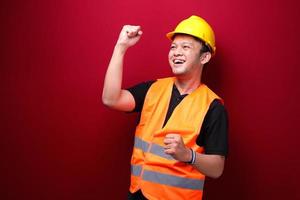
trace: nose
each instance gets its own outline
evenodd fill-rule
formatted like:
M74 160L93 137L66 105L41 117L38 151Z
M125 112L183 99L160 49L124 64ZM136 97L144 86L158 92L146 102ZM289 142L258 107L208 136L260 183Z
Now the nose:
M176 48L174 51L174 56L182 56L182 49L180 48Z

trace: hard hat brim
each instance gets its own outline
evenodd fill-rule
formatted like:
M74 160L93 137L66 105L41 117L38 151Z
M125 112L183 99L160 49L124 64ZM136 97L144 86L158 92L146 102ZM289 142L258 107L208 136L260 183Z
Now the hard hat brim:
M174 31L172 32L170 32L166 34L166 37L171 40L173 40L173 37L175 33Z

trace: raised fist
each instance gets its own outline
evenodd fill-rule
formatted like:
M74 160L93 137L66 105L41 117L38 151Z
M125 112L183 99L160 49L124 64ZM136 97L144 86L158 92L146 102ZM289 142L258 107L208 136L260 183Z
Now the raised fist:
M124 25L121 31L118 39L117 44L124 46L126 48L130 47L136 44L139 40L142 34L141 27L139 26L128 25Z

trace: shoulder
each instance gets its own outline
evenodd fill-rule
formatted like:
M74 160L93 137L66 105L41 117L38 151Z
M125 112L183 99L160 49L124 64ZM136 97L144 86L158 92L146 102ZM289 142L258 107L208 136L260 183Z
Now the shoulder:
M149 80L151 81L142 82L135 85L129 88L126 89L131 93L132 93L133 96L138 95L140 95L142 93L147 92L147 91L156 80Z
M152 84L156 82L156 80L152 80L150 81L142 82L133 86L129 88L126 89L131 93L134 98L135 102L135 109L132 111L136 112L140 112L142 108L144 101L146 95L148 91Z
M206 115L205 118L206 120L204 121L209 122L213 122L217 120L221 120L225 122L226 123L228 116L226 108L224 105L222 100L220 99L214 99L210 105Z
M226 109L222 100L220 99L214 99L210 105L209 110L209 111L213 111L226 112Z

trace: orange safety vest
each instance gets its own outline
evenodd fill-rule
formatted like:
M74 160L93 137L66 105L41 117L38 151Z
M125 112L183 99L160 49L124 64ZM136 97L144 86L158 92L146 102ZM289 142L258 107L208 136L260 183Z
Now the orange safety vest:
M139 124L136 128L135 136L135 140L131 162L131 179L130 192L133 193L140 189L145 197L151 200L179 200L183 199L194 200L202 199L204 181L205 176L189 164L175 160L173 157L164 153L164 145L163 141L166 134L171 133L177 133L181 135L185 145L199 153L204 153L204 148L195 144L200 131L202 123L211 103L215 99L221 99L206 86L202 84L194 91L185 97L174 110L166 125L163 127L164 122L171 96L173 86L175 78L165 78L158 80L152 84L147 93L144 103Z

